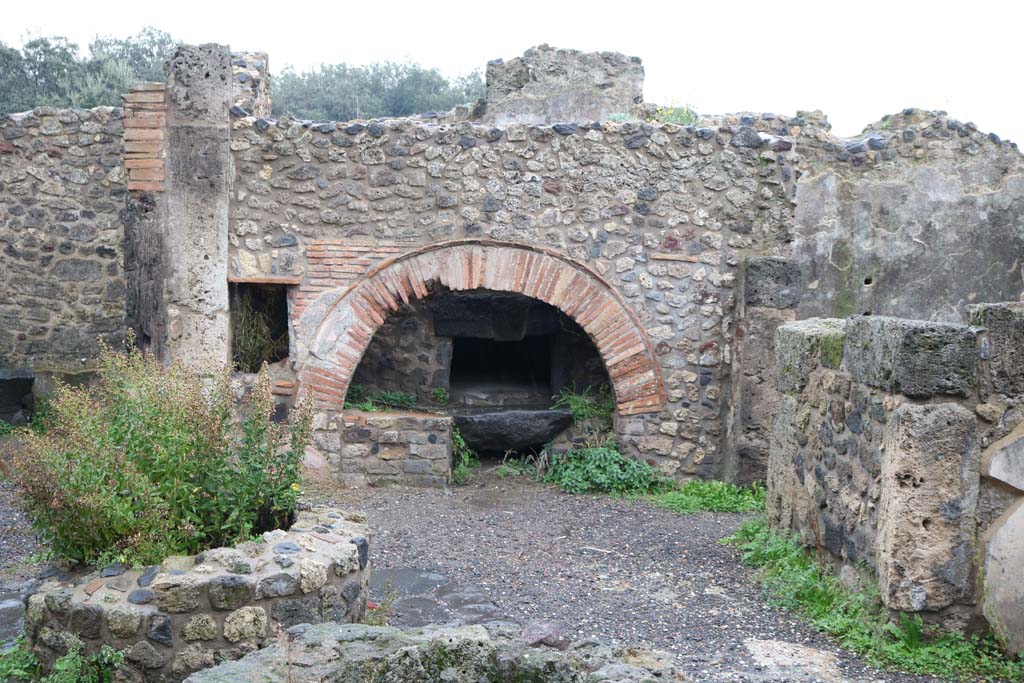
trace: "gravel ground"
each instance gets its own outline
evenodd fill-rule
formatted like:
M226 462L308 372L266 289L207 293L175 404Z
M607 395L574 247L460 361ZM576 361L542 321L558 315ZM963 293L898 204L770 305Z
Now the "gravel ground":
M0 476L0 650L11 642L22 632L23 600L36 584L35 578L44 568L39 562L42 548L31 529L28 519L17 507L11 485Z
M39 570L34 562L39 558L42 547L37 540L26 517L16 506L11 484L0 476L0 587L5 583L31 577Z
M413 568L438 572L459 583L481 588L507 618L522 623L545 619L563 624L571 638L594 637L626 644L646 644L677 654L680 666L697 681L827 680L834 681L936 681L941 679L881 672L869 667L790 614L767 606L750 570L742 566L736 549L718 543L743 523L743 515L706 513L682 516L639 501L618 500L602 496L570 496L522 477L501 480L488 470L477 474L468 486L449 491L396 489L376 489L327 493L340 506L367 510L374 533L370 552L375 569ZM788 658L781 650L797 650L807 661L806 666L774 666L770 660ZM758 647L768 647L769 655L751 656ZM747 647L749 639L772 642Z
M866 665L787 612L767 607L751 571L741 565L737 550L717 542L742 524L743 515L704 513L685 517L644 503L597 496L570 496L522 477L499 479L486 467L466 486L451 490L379 489L328 491L320 493L342 507L367 510L372 528L371 555L375 568L429 570L489 596L504 617L521 623L542 620L560 623L572 639L591 637L627 644L646 644L676 654L680 667L696 682L738 681L923 682L942 679L881 672ZM7 641L20 630L20 600L45 566L36 563L41 549L24 515L16 508L10 485L0 478L0 642Z

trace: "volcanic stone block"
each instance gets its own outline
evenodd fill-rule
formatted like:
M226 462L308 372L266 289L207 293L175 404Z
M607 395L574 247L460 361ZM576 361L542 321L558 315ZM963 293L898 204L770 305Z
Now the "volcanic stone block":
M794 308L799 304L802 288L802 279L799 266L792 261L777 257L748 257L745 261L744 299L747 305L783 309Z
M209 598L211 605L214 609L227 611L236 609L252 601L255 588L254 583L240 576L227 575L213 578L209 584Z
M838 368L842 361L847 322L843 320L814 318L806 320L791 322L777 328L774 338L775 354L775 386L784 393L798 393L803 390L812 371L820 365L831 368Z
M977 343L974 331L963 325L870 316L849 318L844 354L846 366L854 380L873 387L914 398L926 398L938 395L969 396L976 382Z
M973 585L971 578L975 549L975 513L979 489L979 448L974 414L962 407L951 403L921 405L904 403L897 408L884 434L881 471L882 489L879 507L878 566L879 587L883 601L890 609L909 611L936 610L971 598Z
M988 368L987 379L993 392L1008 395L1024 394L1024 303L1011 302L970 306L968 310L971 324L987 328L982 340L982 355L987 361Z

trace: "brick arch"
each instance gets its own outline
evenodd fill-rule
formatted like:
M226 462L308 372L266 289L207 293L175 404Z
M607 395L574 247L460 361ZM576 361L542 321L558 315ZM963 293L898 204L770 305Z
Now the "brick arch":
M480 240L459 240L432 245L376 264L358 283L322 293L303 310L298 325L299 382L303 395L311 395L318 408L340 408L358 363L377 330L399 305L428 296L434 284L455 291L478 289L517 293L549 303L576 321L588 334L603 360L615 393L618 414L632 415L659 411L665 400L663 381L651 344L637 317L617 292L598 274L554 251L531 246Z

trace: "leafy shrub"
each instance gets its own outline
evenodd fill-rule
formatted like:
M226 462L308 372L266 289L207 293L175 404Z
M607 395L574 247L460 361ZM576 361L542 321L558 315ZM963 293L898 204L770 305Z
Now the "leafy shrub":
M19 638L11 648L0 655L0 681L26 681L44 683L110 683L113 679L114 671L123 664L124 654L107 646L90 655L82 654L80 644L75 646L67 653L56 660L53 667L48 675L42 676L42 668L37 658L23 638Z
M742 488L725 482L695 479L687 482L676 490L667 491L655 495L651 499L656 505L682 514L687 514L700 511L721 512L747 512L764 510L765 489L756 483L750 488Z
M452 472L452 480L455 485L464 485L472 475L472 470L480 465L476 452L466 443L459 430L453 426L451 435L453 459Z
M564 388L554 400L552 408L565 408L569 410L575 423L598 417L609 419L615 408L615 399L610 387L606 384L595 389L588 387L582 392L577 392L572 389Z
M737 545L742 552L744 564L760 568L762 582L772 602L803 615L817 628L831 635L841 644L860 654L868 663L913 673L994 678L1017 681L1024 679L1024 661L1009 659L1000 654L995 640L990 637L980 638L942 631L925 625L918 615L900 614L899 624L891 623L876 591L854 591L847 587L834 575L825 571L793 536L772 532L761 518L746 523L733 535L722 541Z
M0 419L0 436L8 436L14 431L14 427L9 423Z
M37 531L63 559L84 563L124 562L132 564L155 563L170 554L193 554L207 547L236 544L263 530L287 524L296 506L301 459L311 431L312 409L307 402L294 411L291 428L271 422L274 404L266 367L260 372L247 405L234 406L226 373L211 382L179 366L165 367L150 355L134 350L119 355L104 347L94 387L58 386L45 434L22 429L22 443L6 468Z
M568 451L561 455L551 455L544 482L556 484L566 493L607 493L619 495L658 493L676 485L659 474L658 470L648 464L622 456L611 442L604 445L578 448Z

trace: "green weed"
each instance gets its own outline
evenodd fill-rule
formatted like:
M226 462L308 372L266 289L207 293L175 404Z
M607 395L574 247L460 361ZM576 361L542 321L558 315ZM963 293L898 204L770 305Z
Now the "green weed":
M654 116L654 120L663 123L673 123L685 126L693 125L698 121L698 116L695 110L689 105L675 105L666 107L659 107Z
M525 476L532 477L536 475L536 470L534 466L529 463L522 460L506 457L500 465L495 470L495 475L501 479L512 477Z
M453 458L452 471L452 482L456 485L463 485L468 482L472 475L473 470L480 465L479 459L475 451L468 446L458 429L454 426L451 433Z
M4 436L8 436L14 432L14 426L9 423L5 421L0 420L0 437Z
M41 683L111 683L115 671L123 664L124 654L107 646L92 654L86 655L81 652L81 644L76 645L67 653L56 660L48 675L43 675L41 665L24 638L19 638L11 648L0 655L0 681L11 682L23 681Z
M741 513L764 510L765 489L756 482L751 488L744 488L720 481L694 479L687 482L678 489L655 494L648 499L656 505L684 515L701 511Z
M608 493L618 495L662 493L676 484L664 478L657 469L646 463L622 456L611 441L604 445L576 448L559 455L551 455L543 481L557 485L566 493Z
M368 603L363 623L374 626L387 626L391 613L393 604L399 596L398 592L394 590L391 583L387 582L384 589L384 595L379 603Z
M444 387L437 387L433 389L432 394L434 401L443 407L449 403L450 397L448 389Z
M733 535L722 541L736 545L742 551L744 563L760 569L762 582L772 603L803 615L813 625L863 657L869 664L912 673L1019 681L1024 677L1024 661L1005 658L993 637L976 637L942 631L924 624L919 615L901 615L898 625L890 621L876 590L854 591L846 586L834 575L824 570L795 538L787 534L772 532L761 518L746 523Z
M346 409L368 412L379 412L383 410L407 410L415 407L416 399L411 393L395 390L388 390L366 391L361 384L353 384L349 387L344 405Z
M552 408L566 408L571 412L574 423L579 423L592 418L603 418L610 419L611 415L615 408L615 399L610 387L605 384L595 389L589 386L582 392L577 392L572 389L564 388L555 399Z

